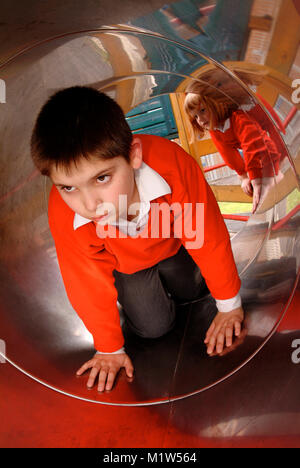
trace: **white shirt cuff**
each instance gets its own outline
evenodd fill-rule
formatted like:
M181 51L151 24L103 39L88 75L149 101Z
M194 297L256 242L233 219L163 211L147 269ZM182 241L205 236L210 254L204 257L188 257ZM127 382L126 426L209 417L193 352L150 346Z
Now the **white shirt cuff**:
M230 299L224 300L217 300L216 298L216 303L218 311L221 312L231 312L231 311L240 307L241 307L242 303L240 294L238 293L236 296Z
M109 352L104 352L96 351L96 354L120 354L125 353L125 349L123 346L122 348L114 352L108 353Z

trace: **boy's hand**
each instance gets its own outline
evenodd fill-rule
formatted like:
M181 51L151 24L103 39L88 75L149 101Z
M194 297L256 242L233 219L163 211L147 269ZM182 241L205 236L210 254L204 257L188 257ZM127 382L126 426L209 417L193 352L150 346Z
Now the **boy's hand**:
M95 380L99 373L98 384L98 391L111 390L116 376L120 369L123 367L125 368L127 376L131 378L133 375L134 369L131 361L129 357L125 352L121 354L95 354L93 358L85 363L76 373L76 375L81 375L88 369L92 369L90 373L87 385L90 389L94 384Z
M243 321L244 317L244 313L242 307L241 307L225 313L219 311L216 316L212 322L206 334L204 342L207 346L207 353L211 355L216 347L216 353L219 354L223 351L224 345L225 343L227 348L232 345L233 339L233 335L239 336L241 332L241 325Z

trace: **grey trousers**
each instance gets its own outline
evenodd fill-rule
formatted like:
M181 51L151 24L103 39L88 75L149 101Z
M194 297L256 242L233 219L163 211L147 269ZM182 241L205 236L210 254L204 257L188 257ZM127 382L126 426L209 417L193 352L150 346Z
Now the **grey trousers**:
M162 261L150 268L145 269L132 274L125 274L114 270L115 284L118 294L118 301L122 306L127 324L134 333L145 338L157 338L162 336L172 329L175 323L175 309L176 303L181 303L194 300L200 298L209 293L204 279L202 276L199 268L185 248L181 246L178 252L173 256Z

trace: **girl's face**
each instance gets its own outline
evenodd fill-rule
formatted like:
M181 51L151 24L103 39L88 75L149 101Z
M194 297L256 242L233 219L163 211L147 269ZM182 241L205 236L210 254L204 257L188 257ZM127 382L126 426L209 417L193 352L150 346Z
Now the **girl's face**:
M211 117L209 109L207 108L205 104L200 102L199 108L195 109L193 117L196 121L198 125L205 129L210 129Z

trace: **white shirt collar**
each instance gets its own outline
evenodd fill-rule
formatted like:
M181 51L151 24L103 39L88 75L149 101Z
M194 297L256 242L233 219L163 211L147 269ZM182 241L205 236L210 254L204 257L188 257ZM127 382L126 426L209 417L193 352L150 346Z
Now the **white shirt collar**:
M218 130L224 133L229 129L231 125L230 118L227 118L223 123L218 126L215 127L214 130ZM246 113L251 110L254 106L254 104L250 103L252 104L245 104L240 106L239 109L245 112Z
M148 202L172 192L170 186L160 174L154 170L148 165L143 162L140 168L134 170L136 183L140 198L141 203L145 206ZM73 226L74 230L75 230L82 226L91 222L91 220L83 217L76 212L74 216ZM139 215L139 219L145 214L143 209Z

